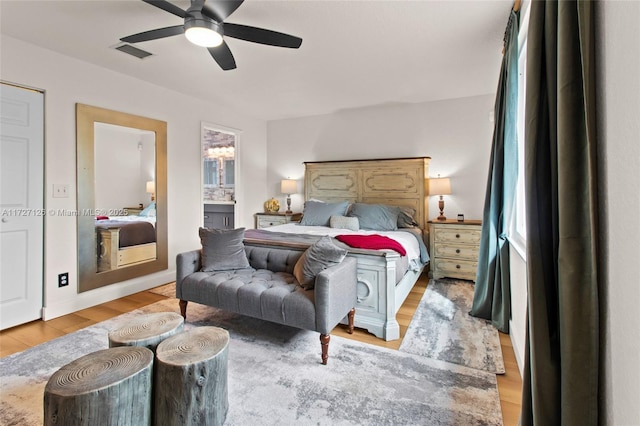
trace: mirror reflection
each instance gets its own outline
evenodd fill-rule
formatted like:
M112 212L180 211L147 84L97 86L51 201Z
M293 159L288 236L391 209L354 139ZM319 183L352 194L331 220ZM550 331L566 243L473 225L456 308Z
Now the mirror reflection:
M229 201L235 199L235 161L236 135L232 133L223 131L216 129L203 127L203 197L205 201Z
M167 269L166 162L166 122L77 103L76 108L77 123L78 235L78 282L80 292Z
M95 123L94 132L95 156L95 187L97 262L97 273L131 266L156 259L156 211L154 198L155 192L155 134L149 131L103 123Z

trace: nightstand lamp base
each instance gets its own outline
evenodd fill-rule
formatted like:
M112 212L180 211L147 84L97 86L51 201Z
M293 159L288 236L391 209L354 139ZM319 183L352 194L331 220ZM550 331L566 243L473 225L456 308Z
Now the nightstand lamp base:
M442 195L440 195L440 200L439 198L438 206L440 210L440 214L437 219L439 221L445 221L446 219L446 218L443 213L444 207L444 200Z
M286 201L287 203L287 210L284 212L287 214L291 214L293 213L290 207L291 207L291 199L290 195L287 195Z

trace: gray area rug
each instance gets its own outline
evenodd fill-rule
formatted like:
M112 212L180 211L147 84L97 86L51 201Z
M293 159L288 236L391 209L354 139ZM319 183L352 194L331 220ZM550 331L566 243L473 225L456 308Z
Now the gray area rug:
M229 330L231 337L228 368L229 411L225 425L502 425L501 410L495 375L483 371L333 336L330 345L328 366L320 365L319 334L224 312L210 307L189 303L187 328L208 325L219 326ZM108 331L126 324L129 319L144 312L179 311L176 299L159 302L51 341L17 354L0 359L1 400L0 417L6 425L41 425L43 418L43 391L48 378L60 367L85 354L106 348Z
M472 306L474 286L470 281L448 280L431 280L411 321L406 334L399 349L400 351L428 357L498 374L504 374L505 370L498 331L490 322L469 315Z
M174 282L153 288L149 290L148 291L152 293L162 295L170 298L174 298L175 300L176 294L176 290L175 286L176 286L175 282Z

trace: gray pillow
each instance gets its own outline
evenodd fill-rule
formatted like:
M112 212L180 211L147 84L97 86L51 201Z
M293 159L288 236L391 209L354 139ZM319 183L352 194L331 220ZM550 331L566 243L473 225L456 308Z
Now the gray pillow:
M354 203L351 207L349 214L349 216L358 218L360 228L363 229L383 231L392 231L398 229L398 216L400 212L400 208L396 207L376 204Z
M398 218L397 224L398 228L409 228L419 226L417 222L415 221L414 216L416 212L414 208L404 206L403 207L399 207L400 211Z
M341 263L347 254L347 250L340 248L334 244L330 236L324 236L305 251L295 264L293 274L301 285L306 290L313 289L315 285L315 278L318 273L327 268Z
M241 228L230 230L199 228L199 234L202 246L202 266L201 271L207 272L249 268L250 266L245 251L243 241L245 228Z
M354 231L359 231L359 225L358 218L354 217L332 215L330 218L330 228L348 229Z
M303 212L303 216L300 225L313 226L329 226L330 219L331 215L344 216L349 205L348 201L333 203L328 203L308 200L305 204Z

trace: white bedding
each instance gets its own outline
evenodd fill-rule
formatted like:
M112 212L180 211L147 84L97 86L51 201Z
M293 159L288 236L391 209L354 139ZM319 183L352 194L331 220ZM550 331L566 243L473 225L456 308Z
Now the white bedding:
M407 253L408 263L411 269L416 270L421 267L420 256L420 249L415 235L406 231L384 231L364 230L354 231L346 229L325 227L326 226L304 226L297 223L287 223L289 224L277 225L262 229L273 232L279 232L297 234L322 235L328 235L332 237L343 234L373 235L373 234L386 236L396 241L404 247Z
M149 222L155 226L156 222L156 217L154 216L142 216L132 215L128 215L126 216L109 216L109 220L116 221L128 222L141 221Z

